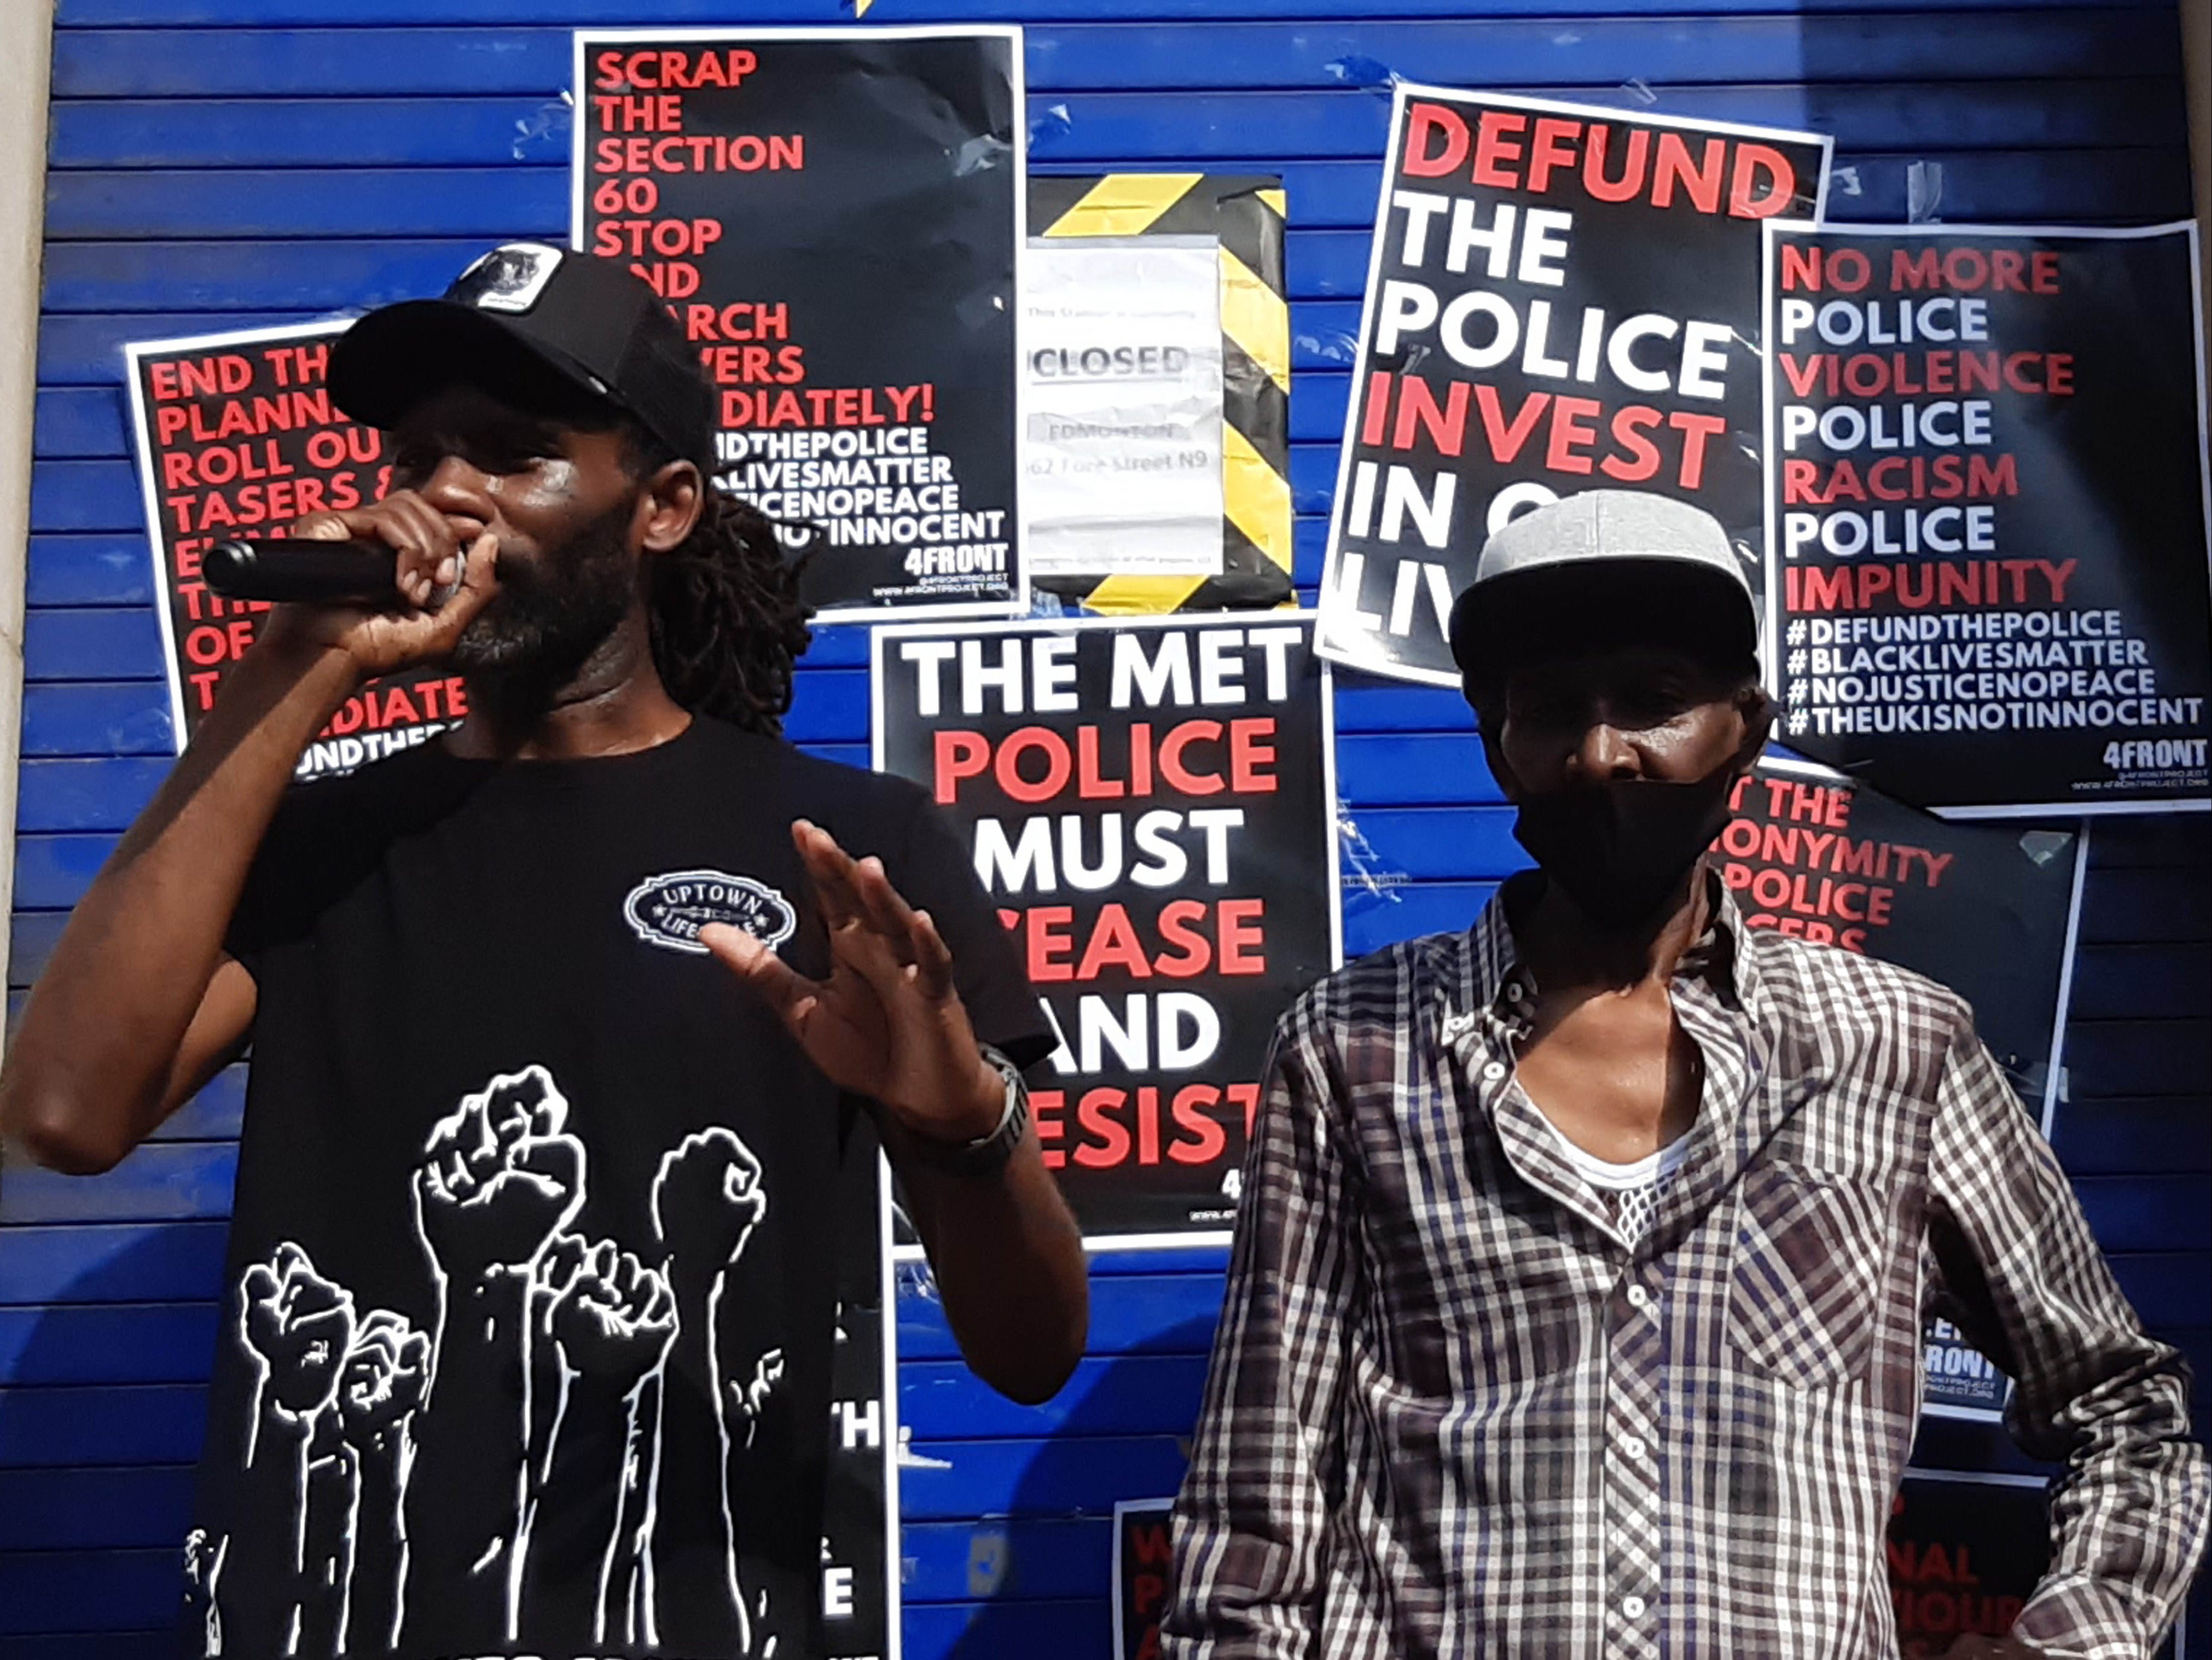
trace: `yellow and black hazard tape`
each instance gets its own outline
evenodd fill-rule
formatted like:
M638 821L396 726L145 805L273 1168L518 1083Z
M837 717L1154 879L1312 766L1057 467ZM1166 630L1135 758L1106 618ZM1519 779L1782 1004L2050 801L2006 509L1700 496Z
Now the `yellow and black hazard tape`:
M1039 585L1103 614L1276 607L1291 599L1292 509L1289 479L1290 327L1285 270L1285 192L1276 177L1181 173L1060 176L1030 174L1027 191L1030 235L1053 239L1204 234L1218 240L1224 360L1224 565L1219 576L1118 575L1042 579Z

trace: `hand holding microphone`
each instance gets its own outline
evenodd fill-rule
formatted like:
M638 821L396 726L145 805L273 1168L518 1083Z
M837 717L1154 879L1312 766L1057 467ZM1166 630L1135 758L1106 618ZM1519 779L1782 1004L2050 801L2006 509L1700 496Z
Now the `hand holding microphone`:
M261 625L261 636L277 644L341 649L351 656L364 678L443 658L496 591L496 537L487 528L464 545L461 528L411 490L400 490L365 508L311 514L292 525L289 537L219 543L203 556L203 575L214 592L232 598L283 601Z

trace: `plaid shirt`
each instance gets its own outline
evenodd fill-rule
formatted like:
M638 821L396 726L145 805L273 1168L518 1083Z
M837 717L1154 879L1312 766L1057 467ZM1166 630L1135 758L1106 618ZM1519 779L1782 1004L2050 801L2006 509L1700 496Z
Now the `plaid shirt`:
M1282 1021L1246 1175L1227 1297L1192 1463L1175 1516L1176 1586L1163 1632L1170 1660L1412 1660L1425 1656L1705 1656L1758 1660L1894 1655L1897 1643L1882 1542L1919 1414L1923 1310L1940 1306L2017 1380L2011 1426L2029 1451L2069 1462L2053 1493L2053 1560L2014 1633L2069 1655L2146 1656L2174 1614L2203 1544L2211 1482L2186 1422L2186 1371L2173 1351L2146 1337L2112 1280L2056 1161L1975 1035L1961 999L1895 966L1746 927L1717 883L1714 924L1672 982L1673 1006L1707 1066L1700 1110L1648 1231L1626 1242L1515 1080L1515 1054L1535 1010L1499 896L1469 933L1421 939L1364 958L1310 990Z

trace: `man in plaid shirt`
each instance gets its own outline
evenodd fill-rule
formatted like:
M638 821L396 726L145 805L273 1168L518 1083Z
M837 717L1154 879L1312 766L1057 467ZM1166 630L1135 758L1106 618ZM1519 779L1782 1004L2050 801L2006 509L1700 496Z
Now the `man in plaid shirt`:
M1255 1134L1203 1419L1175 1519L1176 1585L1162 1633L1173 1660L1411 1660L1425 1656L1850 1657L1896 1653L1883 1536L1919 1415L1923 1315L1941 1310L2016 1380L2010 1423L2027 1450L2067 1463L2053 1489L2051 1568L2007 1638L1962 1638L1954 1655L2148 1656L2172 1620L2203 1547L2211 1491L2178 1354L2144 1335L2098 1252L2063 1174L1950 992L1889 964L1747 926L1700 858L1766 736L1771 708L1757 680L1755 607L1725 533L1698 509L1642 493L1593 490L1528 514L1493 535L1454 615L1453 643L1489 761L1540 871L1510 880L1469 932L1417 939L1366 958L1312 988L1283 1019Z

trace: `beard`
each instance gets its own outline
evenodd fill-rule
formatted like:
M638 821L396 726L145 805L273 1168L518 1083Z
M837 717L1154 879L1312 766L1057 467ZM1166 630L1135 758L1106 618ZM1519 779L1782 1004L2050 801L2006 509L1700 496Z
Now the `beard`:
M449 661L471 681L497 683L517 692L550 693L572 679L627 617L638 594L639 566L627 548L627 531L635 503L629 499L580 526L565 541L532 561L501 562L496 571L500 590L455 641Z

